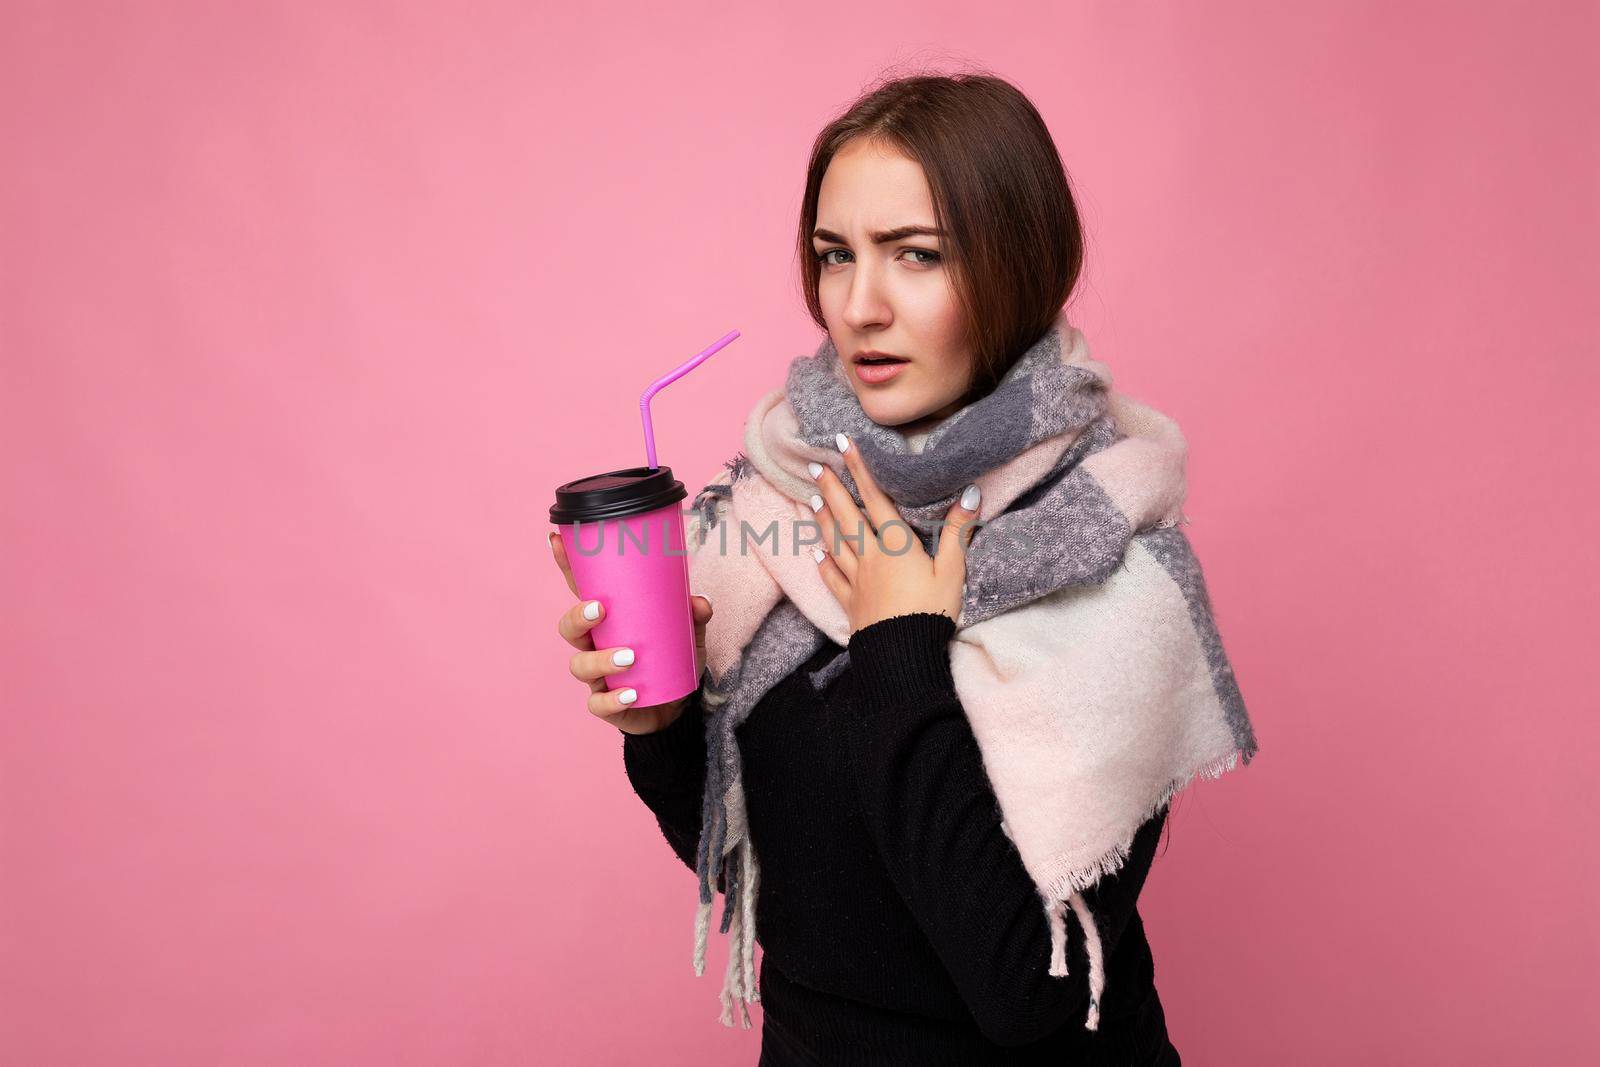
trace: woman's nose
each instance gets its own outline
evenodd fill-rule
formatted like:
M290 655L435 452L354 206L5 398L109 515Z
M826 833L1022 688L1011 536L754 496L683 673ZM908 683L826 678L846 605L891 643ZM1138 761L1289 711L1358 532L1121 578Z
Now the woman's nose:
M845 321L853 329L860 331L876 326L887 325L892 316L875 279L866 271L858 271L853 279L844 312Z

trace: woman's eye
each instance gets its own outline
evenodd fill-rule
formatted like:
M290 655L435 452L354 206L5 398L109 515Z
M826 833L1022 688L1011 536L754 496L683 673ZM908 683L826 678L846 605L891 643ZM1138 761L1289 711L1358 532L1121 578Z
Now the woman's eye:
M939 262L942 258L940 253L931 250L912 248L908 248L903 251L916 256L922 256L928 258L913 261L926 266ZM835 253L841 253L848 254L844 249L830 249L817 254L816 259L825 266L838 264L829 258Z

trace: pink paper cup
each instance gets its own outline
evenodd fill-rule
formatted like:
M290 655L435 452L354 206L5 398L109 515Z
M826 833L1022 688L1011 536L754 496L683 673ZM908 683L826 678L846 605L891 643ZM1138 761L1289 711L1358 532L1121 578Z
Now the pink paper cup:
M581 598L602 602L604 617L591 630L596 649L627 647L635 651L635 664L605 678L608 691L631 687L638 692L632 707L656 706L686 696L698 687L682 505L688 494L683 484L673 478L670 466L629 468L575 480L558 487L548 518L558 528Z

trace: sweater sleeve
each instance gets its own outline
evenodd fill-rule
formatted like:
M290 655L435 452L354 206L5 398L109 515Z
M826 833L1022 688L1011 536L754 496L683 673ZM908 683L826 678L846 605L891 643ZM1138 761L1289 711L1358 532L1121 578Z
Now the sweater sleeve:
M635 792L653 812L668 843L691 871L695 870L700 832L707 757L701 690L694 691L680 716L668 727L650 734L624 734L623 749L625 770Z
M999 1045L1019 1045L1039 1040L1071 1022L1082 1028L1088 1005L1087 968L1082 962L1082 934L1069 908L1069 976L1049 976L1050 937L1043 899L1006 832L978 745L955 691L948 654L956 623L942 613L920 612L882 620L854 632L848 646L859 695L845 727L864 817L894 884L951 976L981 1031ZM1166 813L1162 810L1141 828L1125 866L1082 894L1098 928L1105 958L1109 960L1135 909Z

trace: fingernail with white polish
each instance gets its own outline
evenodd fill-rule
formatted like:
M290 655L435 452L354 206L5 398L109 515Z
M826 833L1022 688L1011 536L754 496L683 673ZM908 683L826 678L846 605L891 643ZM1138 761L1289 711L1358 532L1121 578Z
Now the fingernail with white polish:
M849 442L844 434L841 432L836 434L836 446L841 453L846 452L849 447Z
M823 470L823 466L815 462L809 462L807 466L810 476L814 479L819 478Z
M810 499L809 504L814 513L819 512L824 505L824 500L820 495L814 494Z
M618 650L613 654L612 659L613 664L619 666L627 666L633 664L635 660L635 655L632 649L623 648Z
M978 485L972 484L967 486L961 497L960 504L965 510L976 510L981 498L981 491Z
M637 699L637 694L635 689L631 688L621 690L618 694L618 701L625 705L630 704Z
M582 613L585 619L592 621L599 617L600 610L600 606L598 601L589 601L583 608Z
M816 562L820 564L823 560L825 556L825 552L819 548L813 548L812 553Z

